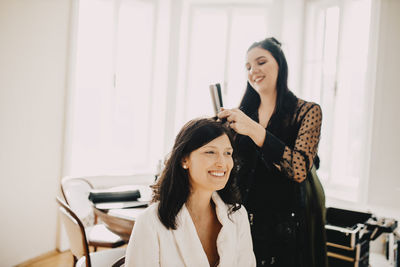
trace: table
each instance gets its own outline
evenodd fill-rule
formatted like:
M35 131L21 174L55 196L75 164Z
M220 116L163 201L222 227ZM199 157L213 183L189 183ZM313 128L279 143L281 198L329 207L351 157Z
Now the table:
M129 208L138 204L134 202L139 202L140 205L149 203L151 199L152 191L149 185L123 185L119 186L106 189L102 191L116 192L120 191L133 190L140 190L141 197L136 201L114 202L109 202L93 204L92 206L94 213L106 226L109 230L120 236L123 240L128 241L130 237L134 224L135 220L146 207Z
M109 230L120 236L123 240L128 241L130 237L134 224L135 219L144 211L145 207L134 208L120 209L101 210L93 206L93 210L95 215L104 223Z

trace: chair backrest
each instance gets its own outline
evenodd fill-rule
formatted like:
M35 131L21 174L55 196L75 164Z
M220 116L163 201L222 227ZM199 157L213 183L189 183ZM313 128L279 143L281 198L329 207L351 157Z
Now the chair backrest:
M111 267L120 267L125 265L125 255L123 256L116 261L115 261Z
M59 210L60 216L63 223L65 227L69 241L72 254L78 259L84 256L86 257L86 266L90 267L91 265L89 254L89 250L88 246L84 227L82 223L76 214L72 210L61 198L57 197L56 199L58 204L60 205Z
M94 225L95 221L95 217L93 212L91 203L88 198L90 190L93 189L92 183L83 178L74 178L66 177L62 179L61 186L61 190L63 195L66 202L79 218L84 226L86 227Z
M91 263L93 267L119 267L124 266L124 260L126 252L126 248L122 247L118 248L116 248L103 250L95 252L92 252L90 256L91 260ZM76 263L75 267L86 267L85 257L83 257Z

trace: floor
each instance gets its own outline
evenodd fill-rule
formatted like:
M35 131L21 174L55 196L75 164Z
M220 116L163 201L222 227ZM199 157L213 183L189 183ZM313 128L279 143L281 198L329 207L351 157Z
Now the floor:
M55 251L47 253L34 259L29 260L21 264L14 266L17 267L73 267L73 257L70 251L68 249L67 251L61 252ZM94 252L93 247L90 247L90 252ZM96 250L103 250L108 248L100 248L100 247Z
M26 262L16 266L17 267L72 267L73 265L73 257L70 251L69 250L64 252L59 252L55 251L38 258L30 260Z

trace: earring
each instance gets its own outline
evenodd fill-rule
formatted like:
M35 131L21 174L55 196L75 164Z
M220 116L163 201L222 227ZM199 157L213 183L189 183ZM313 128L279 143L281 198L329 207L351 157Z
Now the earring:
M183 165L183 168L186 169L188 168L187 165Z

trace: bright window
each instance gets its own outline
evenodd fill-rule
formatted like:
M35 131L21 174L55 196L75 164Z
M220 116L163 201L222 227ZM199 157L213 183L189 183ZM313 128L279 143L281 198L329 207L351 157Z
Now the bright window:
M238 106L246 85L245 58L247 49L253 42L264 39L268 34L268 16L269 12L267 4L239 4L233 5L221 4L192 4L188 9L187 23L187 31L183 38L188 47L180 54L184 65L179 74L179 78L182 82L177 97L177 103L183 103L176 115L176 132L187 120L200 116L214 116L209 90L209 84L220 83L223 91L224 106L232 108Z
M369 119L373 111L367 106L369 93L366 85L369 36L370 30L370 0L351 0L341 1L309 1L306 5L306 37L303 84L303 96L321 104L323 113L323 120L319 153L321 159L320 176L323 181L328 194L343 199L357 201L361 198L357 191L361 184L366 182L368 166L367 150L370 131Z
M72 90L70 130L71 134L70 138L69 167L67 171L68 175L75 175L117 173L128 173L153 170L155 166L155 159L151 158L153 154L151 150L152 112L154 88L154 79L153 72L155 44L157 2L153 1L117 0L80 0L79 5L76 44L76 57L73 70L74 76Z

